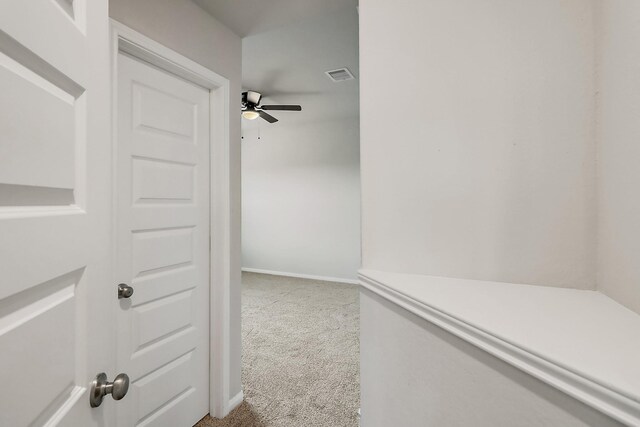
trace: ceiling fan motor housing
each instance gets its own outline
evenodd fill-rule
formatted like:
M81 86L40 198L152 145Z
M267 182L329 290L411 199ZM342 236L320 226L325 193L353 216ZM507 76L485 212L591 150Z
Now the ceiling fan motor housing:
M248 91L243 93L243 101L257 105L259 104L262 97L263 96L259 93L254 91Z

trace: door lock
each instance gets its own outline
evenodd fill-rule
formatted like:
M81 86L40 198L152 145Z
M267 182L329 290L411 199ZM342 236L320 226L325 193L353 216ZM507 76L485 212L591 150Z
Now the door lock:
M129 298L133 295L134 291L135 290L131 287L123 283L122 283L118 285L118 299L122 299Z
M92 383L90 393L90 406L93 408L99 407L107 394L111 394L114 400L120 400L127 394L129 386L129 376L123 373L117 375L113 382L108 382L106 373L99 373Z

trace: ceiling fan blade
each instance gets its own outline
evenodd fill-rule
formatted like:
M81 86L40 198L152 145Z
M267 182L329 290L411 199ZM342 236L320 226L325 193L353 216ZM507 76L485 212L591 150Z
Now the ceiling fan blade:
M259 114L261 118L262 118L270 123L274 123L278 121L278 119L263 111L258 111Z
M263 105L259 107L263 110L280 111L302 111L302 107L299 105Z

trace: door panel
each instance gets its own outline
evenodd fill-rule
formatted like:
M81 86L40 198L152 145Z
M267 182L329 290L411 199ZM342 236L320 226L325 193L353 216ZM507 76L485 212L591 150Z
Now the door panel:
M7 163L0 171L0 179L4 184L23 185L70 190L74 188L74 167L76 107L74 96L58 88L42 77L23 67L17 62L6 56L0 56L0 63L5 68L0 68L0 90L4 99L10 101L12 108L5 111L0 116L0 126L3 130L3 142L0 146L0 156L11 157L12 161ZM40 105L38 109L33 109L33 105ZM51 139L58 143L50 144ZM32 125L37 122L39 126Z
M131 299L121 301L118 319L118 367L132 378L131 399L118 408L120 425L165 426L190 426L208 413L209 373L209 142L209 91L121 53L118 58L117 231L118 235L117 262L118 280L130 284L135 289Z
M133 180L134 184L133 201L134 204L152 203L159 200L165 203L188 203L193 202L194 192L194 166L154 160L133 158Z
M105 371L113 378L115 336L109 314L115 303L115 287L110 282L111 268L109 256L110 202L109 39L107 1L65 0L66 7L49 0L9 0L0 2L0 195L0 377L6 386L0 389L0 426L75 425L92 426L113 424L113 400L94 410L89 407L88 387L98 372Z

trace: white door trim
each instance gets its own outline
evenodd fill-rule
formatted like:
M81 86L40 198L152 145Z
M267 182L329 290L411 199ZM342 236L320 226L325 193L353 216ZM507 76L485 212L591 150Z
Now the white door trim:
M210 400L209 409L212 416L220 418L225 416L242 401L242 395L230 396L230 292L232 256L231 247L231 202L229 108L230 102L230 84L229 80L195 62L116 21L111 19L112 83L113 109L117 109L117 69L118 53L123 52L210 90L210 162L211 175L210 220ZM115 110L113 116L113 145L114 153L117 146L117 115Z

